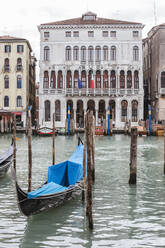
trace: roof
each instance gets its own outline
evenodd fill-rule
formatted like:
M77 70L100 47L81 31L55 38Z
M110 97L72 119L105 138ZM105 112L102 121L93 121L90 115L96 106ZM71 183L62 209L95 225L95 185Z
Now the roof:
M28 45L30 50L32 51L31 45L30 44L28 40L27 39L15 37L7 35L3 35L5 36L0 36L0 43L3 42L26 42Z
M126 21L112 19L102 18L98 18L97 19L97 15L91 12L88 12L84 14L83 13L82 17L81 17L70 19L59 21L47 23L40 24L43 25L84 25L88 24L102 25L123 24L132 25L130 24L137 25L142 25L142 23ZM85 16L95 16L96 18L93 20L84 20L83 17Z

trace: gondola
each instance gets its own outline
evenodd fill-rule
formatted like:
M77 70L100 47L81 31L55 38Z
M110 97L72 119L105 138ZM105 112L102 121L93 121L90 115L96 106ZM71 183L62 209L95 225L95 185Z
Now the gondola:
M61 205L66 201L70 200L82 192L83 167L83 155L84 145L80 143L72 155L68 160L62 162L48 167L48 172L47 179L46 183L36 190L26 193L20 188L17 182L16 175L14 168L12 168L12 176L14 180L15 184L16 191L18 204L20 211L26 216L34 215L49 209L57 207Z
M8 171L13 160L13 145L11 144L7 150L0 156L0 177L3 177L7 172Z

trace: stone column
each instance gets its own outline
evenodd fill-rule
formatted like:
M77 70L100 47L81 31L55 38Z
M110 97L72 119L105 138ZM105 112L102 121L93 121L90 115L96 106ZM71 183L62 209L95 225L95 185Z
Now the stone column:
M117 99L116 100L115 108L116 116L116 121L115 119L116 123L115 122L116 126L117 127L121 127L121 102L119 98Z

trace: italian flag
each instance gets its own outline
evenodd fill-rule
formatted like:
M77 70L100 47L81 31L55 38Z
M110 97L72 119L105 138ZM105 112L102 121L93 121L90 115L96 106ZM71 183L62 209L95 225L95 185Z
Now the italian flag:
M90 88L94 88L94 81L93 72L91 76Z

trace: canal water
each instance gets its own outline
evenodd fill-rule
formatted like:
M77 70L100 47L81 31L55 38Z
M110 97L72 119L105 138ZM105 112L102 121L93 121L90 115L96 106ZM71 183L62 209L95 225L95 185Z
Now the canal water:
M111 137L96 137L95 142L95 160L96 178L93 190L93 208L94 230L90 232L85 215L85 210L80 197L68 203L63 206L35 216L27 218L20 214L17 205L10 170L3 179L0 179L0 248L34 248L67 247L79 248L86 247L141 248L146 248L165 247L165 177L163 174L163 137L138 137L138 145L137 186L128 186L129 174L130 137L123 135L115 135ZM33 173L32 184L34 189L46 180L47 168L51 163L52 142L50 137L39 137L33 136L32 140L33 156ZM17 143L17 176L20 186L27 191L28 162L27 143L27 136L20 134ZM56 161L59 162L69 157L76 146L77 142L76 136L69 137L61 136L56 137ZM8 147L11 141L11 135L0 136L0 154Z

